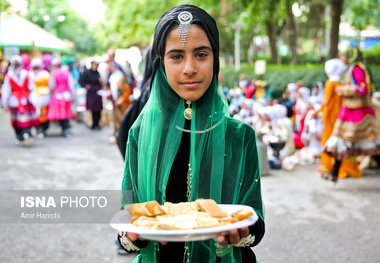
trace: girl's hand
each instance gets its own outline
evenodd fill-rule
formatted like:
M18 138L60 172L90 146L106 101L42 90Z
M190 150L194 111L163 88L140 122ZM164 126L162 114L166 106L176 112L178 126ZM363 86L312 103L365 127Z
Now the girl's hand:
M249 234L249 228L247 227L242 227L244 228L229 230L227 235L223 235L223 233L219 233L216 238L216 241L221 245L225 246L229 244L234 244L238 243L241 239L248 236Z
M137 240L138 239L142 241L143 241L145 240L138 235L139 234L131 233L127 233L127 237L133 242ZM159 242L163 245L165 245L169 242L165 241L161 241Z

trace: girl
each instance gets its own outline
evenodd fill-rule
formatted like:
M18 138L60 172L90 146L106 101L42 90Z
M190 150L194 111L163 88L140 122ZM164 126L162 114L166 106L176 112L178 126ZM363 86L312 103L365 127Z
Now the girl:
M173 8L163 15L156 26L152 50L153 72L151 95L140 115L130 130L127 146L124 176L122 187L123 191L122 206L132 203L156 200L161 204L165 201L175 202L192 201L201 198L212 198L218 203L248 205L254 208L260 218L253 226L232 230L226 235L219 234L216 239L205 241L170 243L165 245L150 241L141 241L135 233L121 233L119 240L128 251L141 250L135 262L215 262L217 258L223 262L255 262L256 258L250 247L259 243L264 233L263 211L260 182L260 159L257 148L255 132L248 124L230 117L228 113L228 105L222 91L218 87L217 77L219 70L219 39L217 26L213 18L203 10L191 5L182 5Z

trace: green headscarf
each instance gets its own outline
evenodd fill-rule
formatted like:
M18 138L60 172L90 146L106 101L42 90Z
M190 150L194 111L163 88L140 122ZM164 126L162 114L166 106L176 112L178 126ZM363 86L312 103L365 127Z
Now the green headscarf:
M164 202L166 188L173 162L177 153L184 132L190 132L190 165L191 170L188 183L189 202L200 198L213 198L217 203L230 204L242 204L252 206L259 215L263 217L260 182L260 157L256 143L255 131L248 125L229 116L228 111L228 105L222 91L218 86L217 75L219 68L218 56L214 56L214 76L211 85L200 99L192 103L192 111L191 130L184 131L185 117L184 118L185 101L175 93L169 85L162 64L162 58L167 34L171 31L164 25L172 25L181 11L189 11L193 16L193 21L202 26L209 38L214 54L218 54L219 48L217 30L215 22L205 11L197 7L189 5L183 5L171 9L161 17L156 27L154 43L152 49L154 64L154 77L152 83L151 96L130 131L127 146L124 176L122 186L123 193L122 206L130 203L157 200L160 204ZM220 262L241 262L240 248L230 246L220 247L214 239L209 241L186 242L187 258L190 262L215 262L217 255L223 255ZM149 242L148 246L142 250L138 258L139 262L158 262L158 242Z
M351 64L358 61L362 61L363 59L363 55L361 51L358 47L353 46L349 46L344 52L344 53L348 60L349 64Z

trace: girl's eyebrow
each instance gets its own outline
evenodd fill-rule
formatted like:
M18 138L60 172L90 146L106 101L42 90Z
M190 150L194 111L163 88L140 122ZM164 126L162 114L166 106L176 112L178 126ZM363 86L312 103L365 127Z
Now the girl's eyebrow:
M171 53L185 53L185 50L183 49L172 49L168 51L167 51L165 55L167 55ZM207 46L199 46L201 47L197 47L193 49L193 52L196 51L202 50L206 49L212 52L212 51L211 47Z
M182 49L172 49L168 51L168 53L167 51L165 55L167 55L171 53L182 53L186 52Z
M199 46L201 47L194 48L193 51L197 51L206 49L212 52L212 51L211 47L207 46Z

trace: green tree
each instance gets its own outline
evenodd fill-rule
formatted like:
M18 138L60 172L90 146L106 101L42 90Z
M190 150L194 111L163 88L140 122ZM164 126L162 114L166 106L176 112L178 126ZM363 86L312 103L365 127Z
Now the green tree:
M9 2L6 0L5 1L1 0L0 3L0 13L5 11L11 6Z
M380 27L380 5L379 0L353 0L345 2L345 8L343 16L344 21L350 24L358 30L363 30L369 25L374 25Z
M174 0L139 0L135 1L125 0L103 0L103 2L107 7L104 24L98 28L97 38L101 41L103 46L128 47L132 45L136 45L140 47L146 46L149 42L154 32L155 25L163 13L166 10L182 3L184 1ZM214 7L217 1L213 0L198 1L186 1L186 3L196 5L204 8L214 16L217 12Z
M278 41L282 34L286 24L286 20L288 19L288 0L271 0L263 1L255 0L249 4L253 6L249 9L252 11L252 16L260 17L264 24L266 29L266 33L269 39L271 54L271 59L272 63L276 64L280 63L280 57L278 54Z
M291 52L292 64L297 64L297 34L295 17L293 13L292 6L293 8L294 1L287 0L286 3L286 7L288 15L288 23L287 21L288 26L289 44Z
M74 53L80 53L92 55L100 49L100 45L94 37L93 29L89 25L77 12L70 7L66 0L61 1L51 0L29 0L28 3L26 18L44 28L62 39L66 39L74 43Z
M302 13L297 19L297 31L300 41L304 40L308 40L312 39L314 44L313 49L314 52L320 52L322 48L322 43L326 43L326 26L330 24L330 18L325 16L326 12L330 7L326 7L326 1L322 0L300 0L299 3Z

